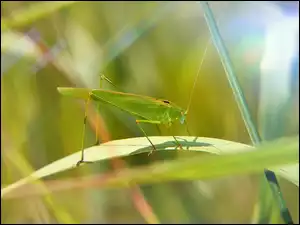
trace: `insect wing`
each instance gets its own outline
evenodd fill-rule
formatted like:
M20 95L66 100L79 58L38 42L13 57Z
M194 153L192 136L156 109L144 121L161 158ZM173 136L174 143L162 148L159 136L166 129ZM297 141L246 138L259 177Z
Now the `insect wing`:
M161 121L166 115L172 106L171 105L155 99L147 96L138 95L126 93L109 91L103 90L92 90L92 97L96 100L101 100L108 103L113 105L121 109L130 113L148 120L152 120Z

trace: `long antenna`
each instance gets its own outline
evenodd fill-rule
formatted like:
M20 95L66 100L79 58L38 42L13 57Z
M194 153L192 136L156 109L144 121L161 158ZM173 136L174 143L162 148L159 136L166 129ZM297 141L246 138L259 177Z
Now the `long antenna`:
M184 113L186 114L188 113L192 100L193 93L195 89L197 81L199 75L204 61L208 48L208 47L210 43L211 39L209 38L208 42L207 42L205 50L202 57L201 62L198 69L194 82L192 89L190 93L189 101L186 112Z

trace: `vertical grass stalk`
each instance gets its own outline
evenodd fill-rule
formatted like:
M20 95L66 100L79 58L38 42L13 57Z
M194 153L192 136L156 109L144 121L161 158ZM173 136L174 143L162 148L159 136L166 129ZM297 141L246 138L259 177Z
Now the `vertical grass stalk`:
M255 126L253 122L242 90L240 86L236 75L233 69L233 65L231 61L227 50L221 36L212 11L207 1L201 1L200 3L204 12L204 16L208 27L212 37L213 42L217 50L224 68L228 80L234 95L235 100L241 113L243 119L253 145L258 145L261 143L261 139ZM265 169L264 173L272 191L273 195L279 206L281 214L283 221L287 224L293 224L292 218L283 198L275 173L272 171Z

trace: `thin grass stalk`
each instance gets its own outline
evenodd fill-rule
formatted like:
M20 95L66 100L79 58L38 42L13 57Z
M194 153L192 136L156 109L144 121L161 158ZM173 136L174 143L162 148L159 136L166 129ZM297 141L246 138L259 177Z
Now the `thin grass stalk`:
M251 117L249 109L247 103L240 85L239 84L237 77L234 71L232 63L225 45L221 36L217 25L212 11L207 1L201 1L200 3L204 12L204 16L208 27L212 37L213 42L218 52L230 85L234 95L235 100L241 113L243 119L253 145L257 146L261 143L261 139ZM290 213L283 198L281 190L275 174L274 172L266 169L265 168L264 172L273 194L280 208L281 217L286 224L293 224L292 218Z

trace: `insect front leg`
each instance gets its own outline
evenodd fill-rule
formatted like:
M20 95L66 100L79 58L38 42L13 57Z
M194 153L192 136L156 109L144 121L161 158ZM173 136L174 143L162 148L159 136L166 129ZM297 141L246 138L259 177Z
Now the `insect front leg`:
M191 136L191 133L190 133L187 121L185 119L184 124L186 128L186 130L189 136Z
M178 147L182 150L183 150L182 146L178 141L175 136L172 135L172 136L174 139Z
M150 155L154 152L152 151L156 151L155 145L152 142L144 130L141 126L140 123L144 123L157 124L155 125L161 124L161 121L157 121L145 120L136 120L136 123L141 131L143 132L145 136L148 140L150 143L152 147L152 149L149 153L148 155Z
M174 138L175 142L180 149L183 150L182 146L179 142L174 135L171 136ZM170 128L172 124L170 124L166 127Z

